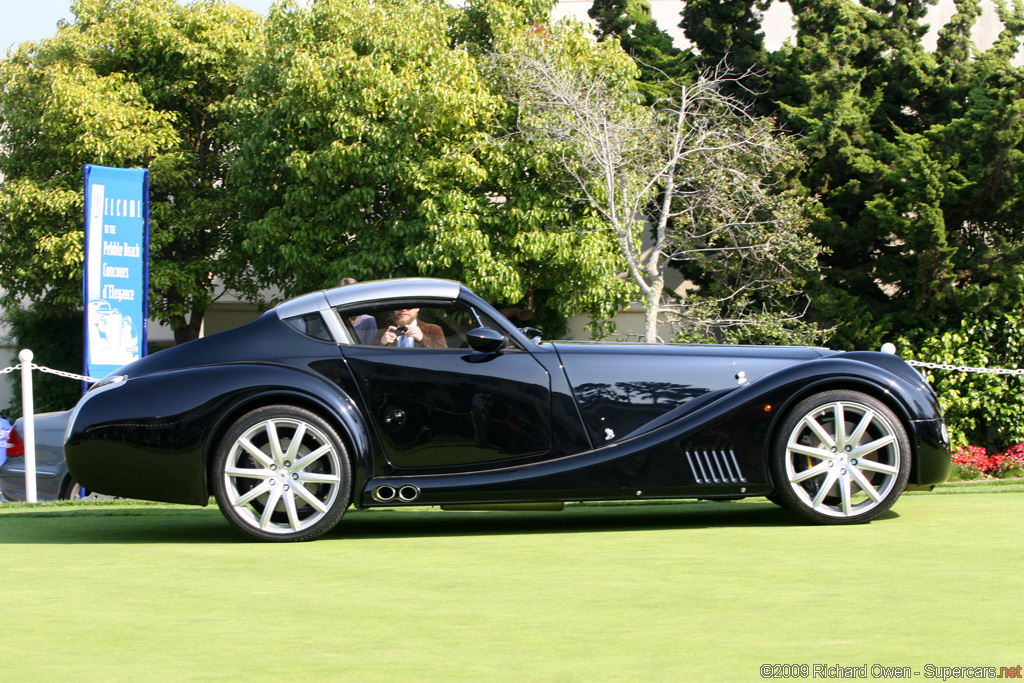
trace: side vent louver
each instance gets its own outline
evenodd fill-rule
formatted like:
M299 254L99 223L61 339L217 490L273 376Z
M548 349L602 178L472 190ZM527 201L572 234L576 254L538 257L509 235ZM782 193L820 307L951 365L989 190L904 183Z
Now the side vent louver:
M684 451L696 482L700 484L745 483L746 479L741 472L735 453L731 450L718 450Z

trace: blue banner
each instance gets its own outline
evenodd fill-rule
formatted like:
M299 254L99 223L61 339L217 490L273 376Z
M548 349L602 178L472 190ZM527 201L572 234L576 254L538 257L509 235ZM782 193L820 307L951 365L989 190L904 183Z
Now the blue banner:
M99 379L124 365L145 355L147 344L148 294L149 174L146 169L122 169L88 165L84 167L85 187L85 266L84 270L85 330L85 355L84 374Z

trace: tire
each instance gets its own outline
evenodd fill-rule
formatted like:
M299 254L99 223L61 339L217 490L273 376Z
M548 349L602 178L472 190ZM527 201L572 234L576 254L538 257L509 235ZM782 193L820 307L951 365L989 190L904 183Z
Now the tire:
M852 524L869 522L886 512L903 492L908 480L911 462L911 450L905 428L893 412L880 401L859 392L834 390L814 395L796 405L784 420L775 440L769 466L778 502L784 507L817 524Z
M247 414L234 423L220 443L214 455L211 474L213 493L222 514L238 529L259 540L284 542L312 540L332 529L341 519L349 503L351 484L350 464L344 444L334 429L324 420L307 410L291 406L278 405L261 408Z
M96 493L90 490L84 490L69 474L61 488L60 499L73 500L89 500L112 499L115 497Z
M81 487L69 474L61 488L59 499L68 500L76 500L82 498L82 492Z

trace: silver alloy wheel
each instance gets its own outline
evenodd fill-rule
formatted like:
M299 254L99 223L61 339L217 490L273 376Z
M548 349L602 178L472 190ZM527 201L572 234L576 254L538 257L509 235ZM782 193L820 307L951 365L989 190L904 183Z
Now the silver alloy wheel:
M868 517L875 508L884 505L886 510L892 502L890 495L895 489L898 496L905 481L905 459L909 457L903 444L902 428L894 426L892 418L867 403L853 400L836 400L818 406L803 415L788 434L784 455L785 475L790 491L803 507L821 515L838 518Z
M267 535L289 535L309 530L330 515L347 482L343 462L344 457L330 437L315 425L303 419L275 416L257 421L236 438L227 453L221 473L223 488L231 511L237 520Z

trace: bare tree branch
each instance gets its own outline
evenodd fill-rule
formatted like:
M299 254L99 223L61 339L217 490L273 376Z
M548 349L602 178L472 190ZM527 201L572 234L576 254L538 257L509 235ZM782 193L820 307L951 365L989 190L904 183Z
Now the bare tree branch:
M813 268L819 248L807 232L798 200L781 192L769 180L781 165L793 159L793 147L770 122L755 116L741 100L727 94L724 86L742 84L742 78L729 73L725 63L703 73L693 85L668 81L676 94L649 107L642 106L634 84L614 69L604 69L594 46L590 60L579 56L579 43L573 43L576 53L568 55L557 35L533 33L517 46L493 57L508 86L509 97L518 107L518 131L554 151L562 169L580 190L581 198L596 209L618 241L629 279L638 286L645 302L645 340L657 341L659 324L668 314L702 316L717 309L717 320L677 319L690 327L740 325L753 292L763 299L784 298L796 272ZM715 291L703 292L700 306L682 303L674 293L666 292L665 266L686 263L715 276ZM797 317L782 313L779 321Z

